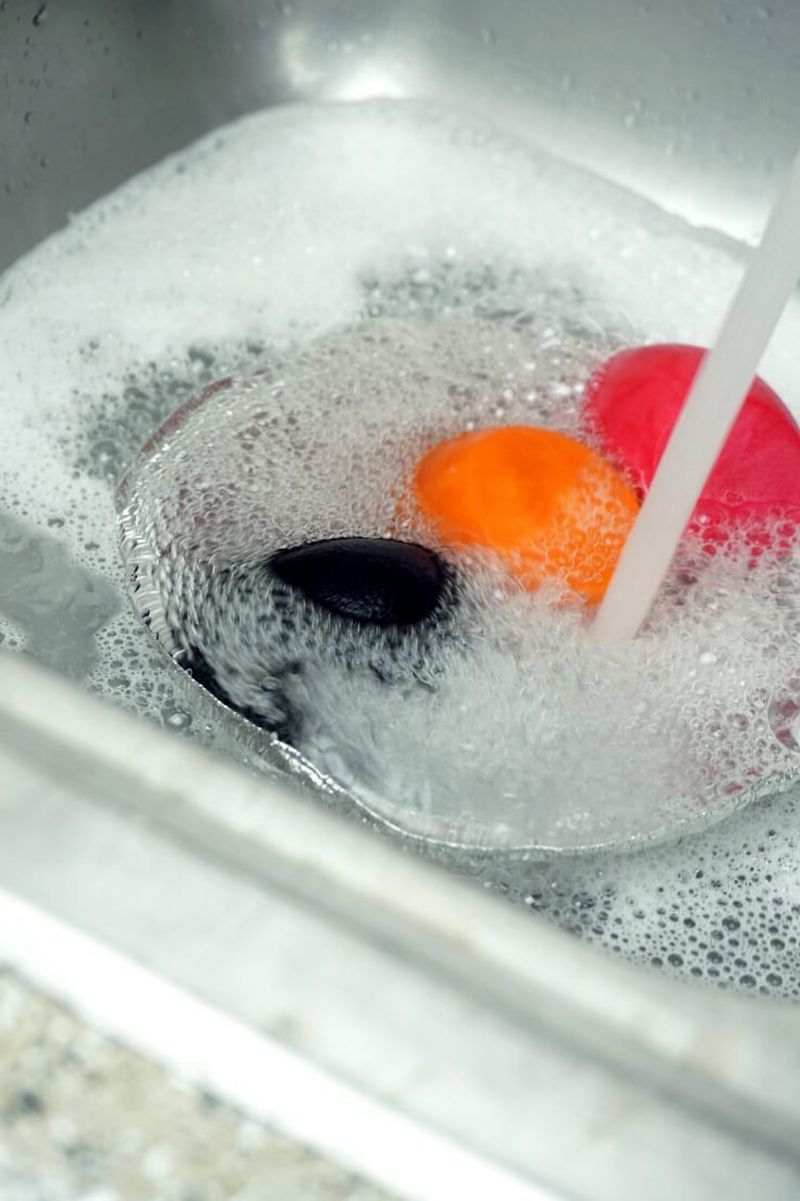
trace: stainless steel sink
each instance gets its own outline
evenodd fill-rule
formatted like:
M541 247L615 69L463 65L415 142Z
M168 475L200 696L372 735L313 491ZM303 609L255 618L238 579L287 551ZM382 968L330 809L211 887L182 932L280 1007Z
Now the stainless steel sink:
M432 95L468 105L699 222L751 237L796 142L797 74L795 56L800 17L791 0L752 4L728 0L697 0L673 5L617 0L592 5L578 0L501 0L489 6L468 0L386 3L376 0L250 0L159 3L155 0L76 0L68 5L7 0L1 14L3 187L0 193L0 266L64 222L66 216L131 175L216 125L257 107L301 99L357 99L371 96Z
M107 706L21 657L4 656L0 669L0 956L119 1036L225 1093L231 1100L406 1197L573 1197L601 1201L635 1198L796 1198L800 1186L800 1010L696 989L624 965L323 810L320 803L244 772ZM433 95L462 104L696 222L746 242L753 238L796 143L800 9L786 0L759 5L720 0L660 5L645 0L392 3L296 0L50 0L5 0L0 7L0 268L63 223L71 213L170 151L242 112L291 100Z

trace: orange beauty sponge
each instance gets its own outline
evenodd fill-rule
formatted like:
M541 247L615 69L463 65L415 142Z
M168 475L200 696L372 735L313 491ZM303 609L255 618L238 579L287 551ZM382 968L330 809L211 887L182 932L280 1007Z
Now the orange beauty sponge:
M418 463L412 483L417 504L445 542L455 547L485 547L500 556L525 587L536 590L547 578L558 577L591 602L601 599L638 509L637 496L621 475L592 449L558 432L526 426L512 426L462 434L433 446Z

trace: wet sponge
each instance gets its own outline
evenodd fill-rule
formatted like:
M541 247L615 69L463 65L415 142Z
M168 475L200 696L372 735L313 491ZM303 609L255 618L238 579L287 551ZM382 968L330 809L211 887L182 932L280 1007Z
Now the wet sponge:
M636 495L618 472L589 447L556 431L525 426L509 426L462 434L434 445L417 464L413 482L415 501L442 540L451 546L484 548L500 557L527 589L537 589L546 579L557 578L592 602L601 599L639 506Z
M589 383L585 413L587 427L599 440L604 453L627 472L642 495L647 490L705 352L702 348L685 345L655 345L617 353L602 366ZM691 528L712 532L728 530L732 524L762 526L783 515L796 525L800 520L800 431L792 415L774 391L761 378L756 378L694 511Z
M317 541L279 551L269 561L270 570L279 579L297 590L307 600L338 617L358 624L384 628L411 626L432 617L444 602L449 573L440 556L420 545L388 539L351 537Z

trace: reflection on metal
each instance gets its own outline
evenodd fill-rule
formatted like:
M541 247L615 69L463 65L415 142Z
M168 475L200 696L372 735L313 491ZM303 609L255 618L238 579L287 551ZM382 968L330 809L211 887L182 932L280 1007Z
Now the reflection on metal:
M384 65L380 62L370 61L356 66L334 90L331 98L341 101L358 101L376 98L401 99L412 94L406 81L398 77L390 65Z

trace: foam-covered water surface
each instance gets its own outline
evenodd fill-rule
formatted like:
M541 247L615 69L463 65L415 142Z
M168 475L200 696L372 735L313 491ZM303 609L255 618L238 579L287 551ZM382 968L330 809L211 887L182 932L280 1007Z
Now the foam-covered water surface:
M759 802L714 828L675 843L615 856L594 856L540 865L511 865L500 875L494 865L476 868L488 884L599 946L647 966L699 981L763 996L800 998L800 888L798 882L800 795L797 790Z
M419 448L440 436L501 421L574 430L581 380L614 339L582 318L583 303L571 297L568 323L557 296L549 296L546 317L507 304L490 319L460 315L422 323L387 319L343 329L265 366L258 375L214 385L170 418L125 478L121 492L125 547L137 607L169 653L199 659L220 695L272 729L292 726L288 740L314 764L403 828L481 846L574 849L639 839L723 814L760 782L792 772L796 755L770 728L768 709L800 667L798 569L791 556L749 563L747 545L706 561L700 548L686 547L642 638L612 650L586 642L586 608L556 602L557 585L532 594L520 588L496 565L453 556L462 598L451 629L400 642L368 634L309 615L288 620L268 573L268 555L284 547L325 538L400 534L446 553L405 496ZM547 349L551 338L559 344L556 365Z
M582 389L593 367L618 347L660 339L708 344L742 269L738 251L592 176L500 136L471 117L409 102L277 109L238 121L139 177L74 220L0 278L0 329L5 349L0 395L6 437L0 452L0 504L31 536L56 541L86 578L111 590L91 612L94 662L72 665L93 687L143 713L253 759L259 752L168 663L124 598L129 580L118 547L113 490L129 463L127 532L141 563L165 562L188 549L189 514L204 516L203 535L191 541L220 566L251 566L276 546L337 534L397 532L398 506L414 454L431 439L466 427L526 421L577 431ZM749 568L744 547L701 568L688 547L643 639L621 657L584 646L582 611L519 591L489 562L472 562L465 578L458 635L433 651L431 688L414 695L320 663L293 685L318 718L300 748L376 808L391 796L448 822L458 836L516 845L523 812L529 840L565 846L654 834L734 807L754 781L794 770L793 677L796 672L795 559ZM595 938L676 972L697 973L683 934L709 910L704 892L677 883L712 854L733 883L746 856L774 854L791 863L790 798L769 801L773 832L756 853L743 833L767 812L764 803L674 848L569 860L542 869L518 860L511 880L498 861L487 877L569 925L578 925L572 898L585 894ZM27 621L18 588L5 619L32 654L48 612L57 613L58 555L42 555L34 621ZM789 306L762 371L795 411L800 397L796 357L798 311ZM725 982L792 993L794 977L757 935L764 966L725 973ZM184 412L152 454L136 455L170 413L217 380L234 375L234 384ZM179 587L199 596L210 561L197 555ZM430 532L405 524L399 534L430 541ZM665 892L678 917L657 916ZM163 577L150 576L151 593L164 599ZM353 715L370 710L368 740ZM545 870L547 888L527 887Z

